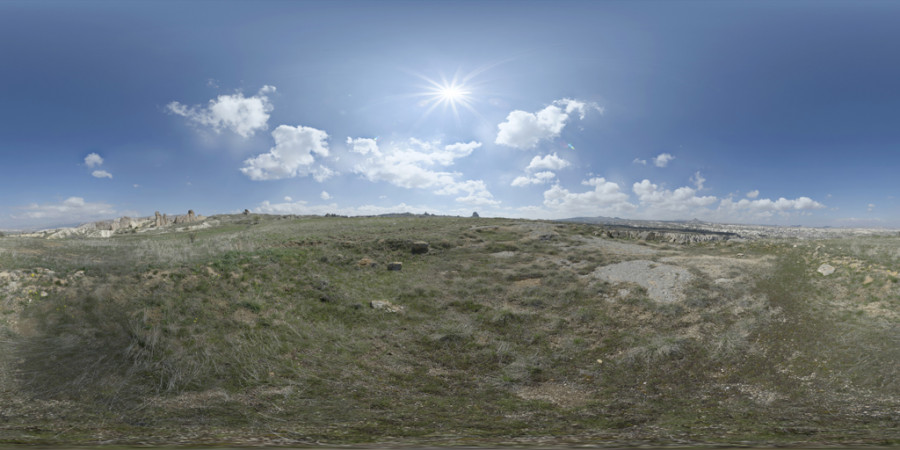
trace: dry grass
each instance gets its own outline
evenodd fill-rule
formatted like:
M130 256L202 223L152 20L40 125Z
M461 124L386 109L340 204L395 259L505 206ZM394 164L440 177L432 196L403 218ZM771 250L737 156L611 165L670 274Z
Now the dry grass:
M777 242L680 246L601 240L594 226L508 220L423 217L375 218L299 218L224 216L219 226L193 232L117 236L107 240L42 241L7 237L0 241L0 270L12 274L0 283L0 405L0 441L39 443L151 442L238 443L367 442L393 440L424 443L499 442L509 438L552 444L551 435L587 442L829 443L836 442L897 443L899 342L896 317L881 313L875 322L833 295L862 287L865 280L851 275L816 279L816 263L846 246L848 256L880 268L891 262L895 241L879 240L876 246L835 241L818 250ZM600 266L647 258L690 269L693 281L683 286L684 299L667 305L650 300L646 291L633 283L605 283L589 275ZM879 278L868 292L884 310L898 311L890 295L873 287L888 278ZM432 243L428 254L412 255L409 246L420 239ZM402 307L394 312L369 307L376 299ZM391 261L403 261L402 271L387 271Z

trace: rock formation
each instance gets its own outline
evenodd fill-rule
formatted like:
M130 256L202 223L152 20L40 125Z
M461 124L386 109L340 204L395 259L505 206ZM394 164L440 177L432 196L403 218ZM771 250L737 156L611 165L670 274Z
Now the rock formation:
M411 254L426 254L429 250L429 246L428 242L422 241L416 241L411 244Z
M163 217L158 210L155 213L155 226L158 227L164 226L165 224L163 221Z

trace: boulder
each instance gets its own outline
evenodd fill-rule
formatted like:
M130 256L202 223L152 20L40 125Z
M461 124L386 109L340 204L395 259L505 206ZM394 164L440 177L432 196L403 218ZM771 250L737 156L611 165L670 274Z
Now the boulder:
M390 271L400 271L402 268L402 262L392 262L387 265L387 269Z
M834 267L828 264L821 264L817 270L817 272L821 273L823 276L827 276L833 273L834 273L835 269Z
M411 244L411 254L426 254L429 250L429 246L428 242L422 241L416 241Z

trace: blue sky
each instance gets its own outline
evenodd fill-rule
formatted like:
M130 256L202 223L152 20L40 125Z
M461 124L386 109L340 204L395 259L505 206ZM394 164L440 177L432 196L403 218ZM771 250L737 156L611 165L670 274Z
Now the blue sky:
M249 210L277 214L375 214L400 211L533 218L558 218L599 215L649 219L700 219L718 222L900 227L900 127L897 123L900 95L900 3L883 1L732 1L721 2L452 1L94 2L0 1L0 229L26 229L117 217L195 211L205 215Z

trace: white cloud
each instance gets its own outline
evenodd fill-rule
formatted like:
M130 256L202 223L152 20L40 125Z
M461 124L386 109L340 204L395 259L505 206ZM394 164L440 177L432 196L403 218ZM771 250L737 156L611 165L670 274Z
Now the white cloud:
M534 157L526 168L526 171L551 170L559 170L572 165L569 161L559 157L556 152L543 157L537 156Z
M628 201L629 196L621 191L617 183L607 181L603 178L592 178L582 182L583 185L592 186L593 190L580 193L573 193L557 184L544 192L544 205L553 210L560 216L570 217L575 216L591 216L617 214L634 210L636 207Z
M760 190L754 190L746 193L746 197L751 198L749 199L754 199L758 197L760 192L758 191Z
M631 163L643 165L647 165L647 160L636 158Z
M676 159L673 155L666 153L662 153L654 158L653 161L656 166L661 168L666 167L671 160Z
M311 166L315 161L314 153L321 156L328 156L327 132L310 127L281 125L271 132L276 144L269 152L244 161L244 166L240 171L254 180L273 180L307 175L312 172ZM331 171L320 166L320 170Z
M96 153L91 153L84 158L84 162L89 168L93 168L102 165L104 161L100 155Z
M385 182L408 189L429 189L439 195L456 195L462 193L467 194L456 198L456 201L479 205L491 205L499 203L493 197L482 180L469 180L459 181L460 173L433 170L433 166L448 166L453 164L455 160L469 155L483 144L478 142L458 143L443 146L438 142L428 142L415 139L410 139L404 144L391 144L384 149L379 148L378 144L374 139L362 138L347 138L351 152L367 156L365 160L353 167L353 171L361 175L371 182Z
M695 189L688 187L682 187L672 190L660 189L658 185L652 183L645 178L642 182L633 184L633 191L638 197L640 203L652 213L659 213L665 211L688 211L694 208L710 206L718 200L715 196L706 196L698 197Z
M876 205L872 203L871 203L867 205L867 210L868 212L872 212L875 209Z
M325 166L320 165L312 172L313 178L320 183L334 176L338 175L339 173Z
M532 149L542 140L551 139L560 135L572 113L577 112L582 120L588 109L596 109L602 113L602 109L594 104L582 102L571 99L561 99L535 113L518 110L511 111L504 122L498 125L498 134L495 140L496 144L523 149Z
M706 180L700 173L698 170L689 180L693 183L698 191L703 190L704 186L703 186Z
M779 213L785 215L791 212L805 211L825 208L825 205L815 201L808 197L799 197L795 199L787 199L782 197L774 201L770 199L762 199L754 200L742 199L736 202L730 199L724 199L720 202L719 211L732 213L739 212L747 212L757 216L767 217L775 213Z
M548 171L539 172L529 176L519 176L512 181L511 186L518 187L522 187L534 184L546 184L553 180L556 176L554 172Z
M272 86L266 85L258 91L257 95L250 97L244 97L242 93L238 92L232 95L221 95L209 102L206 108L198 106L189 107L176 101L169 103L166 107L170 112L187 118L197 124L212 127L217 133L225 128L243 137L249 137L259 130L265 130L273 107L269 100L268 95L275 92L276 88Z
M329 200L333 197L326 191L322 191L320 195L320 198L323 200Z
M55 224L76 224L116 217L117 213L113 206L103 202L87 202L81 197L70 197L60 203L32 204L18 208L22 210L22 214L13 214L12 218L23 222L28 225L35 224L41 224L49 226Z
M336 204L322 205L309 205L306 201L301 201L281 203L272 203L265 201L252 210L256 213L271 214L324 215L329 213L350 216L364 216L406 212L420 214L430 211L434 212L434 208L406 205L404 202L397 205L389 206L364 205L352 207L342 207Z
M285 196L284 199L285 202L292 202L292 197L288 196Z
M104 170L96 170L92 172L92 176L96 178L108 178L112 179L113 178L112 174Z

